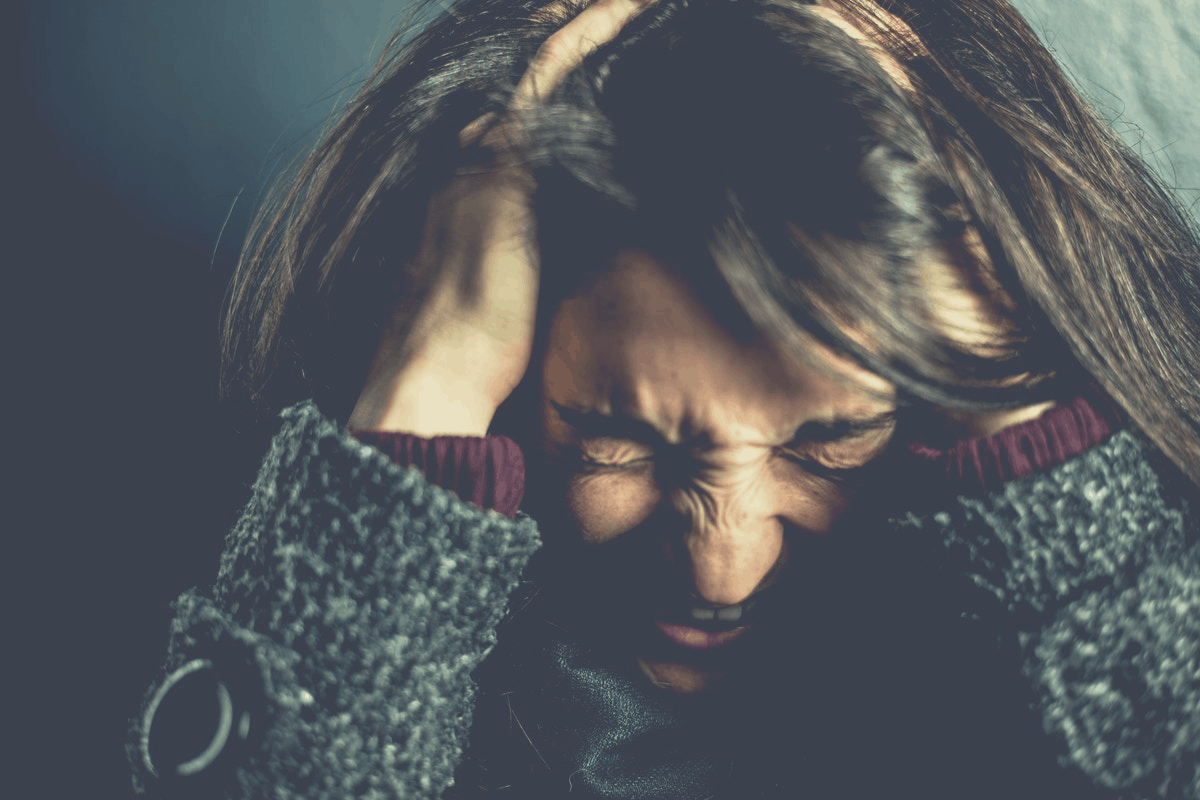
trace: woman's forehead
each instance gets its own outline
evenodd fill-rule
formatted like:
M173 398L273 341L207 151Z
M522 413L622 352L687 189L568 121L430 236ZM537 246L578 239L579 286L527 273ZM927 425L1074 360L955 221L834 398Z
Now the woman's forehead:
M670 428L699 420L744 415L747 422L765 431L794 425L796 416L822 420L849 413L864 415L891 409L895 387L814 340L804 353L786 351L760 335L750 342L732 335L681 276L642 251L623 251L607 274L589 288L563 305L551 326L544 372L547 396L558 402L608 413L616 402Z

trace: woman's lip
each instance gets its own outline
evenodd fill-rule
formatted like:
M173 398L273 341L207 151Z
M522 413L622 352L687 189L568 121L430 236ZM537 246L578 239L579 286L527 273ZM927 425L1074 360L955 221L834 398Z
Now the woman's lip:
M687 626L657 621L656 626L666 637L675 643L686 648L697 650L705 650L725 645L740 637L747 630L745 626L719 632L710 632Z

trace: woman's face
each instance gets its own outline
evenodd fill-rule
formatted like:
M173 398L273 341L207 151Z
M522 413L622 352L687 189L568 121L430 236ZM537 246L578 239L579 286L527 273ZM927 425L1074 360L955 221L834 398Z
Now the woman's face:
M751 609L769 586L788 579L789 539L797 535L827 534L852 500L855 471L881 454L894 432L895 393L892 385L814 341L805 360L790 356L765 339L742 340L727 331L680 277L642 251L623 251L600 281L561 306L551 324L543 368L541 421L544 449L565 499L564 512L587 546L595 549L604 589L619 599L641 598L622 619L645 672L655 682L681 692L701 689L724 669L712 665L735 663L740 638L754 627ZM605 552L620 552L618 559L600 557Z

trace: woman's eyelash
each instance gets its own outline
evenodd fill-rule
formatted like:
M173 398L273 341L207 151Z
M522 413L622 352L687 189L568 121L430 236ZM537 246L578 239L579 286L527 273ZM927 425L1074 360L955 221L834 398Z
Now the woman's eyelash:
M577 452L577 459L584 469L588 471L615 470L642 465L647 463L653 461L653 457L647 456L618 462L610 461L603 461L595 459L582 452Z
M805 458L786 451L781 451L785 458L805 469L809 474L836 484L847 482L861 475L869 465L862 465L850 467L831 467L814 460ZM584 472L616 471L644 465L655 460L653 456L646 456L620 461L603 461L592 457L581 451L577 451L576 458Z
M817 477L836 483L846 482L864 473L869 465L867 464L850 467L831 467L811 459L807 459L790 452L783 451L784 458L802 467L809 473Z

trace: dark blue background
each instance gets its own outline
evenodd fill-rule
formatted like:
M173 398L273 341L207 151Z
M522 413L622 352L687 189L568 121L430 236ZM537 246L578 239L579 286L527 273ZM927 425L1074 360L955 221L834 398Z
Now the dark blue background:
M163 654L169 600L188 585L211 581L223 537L252 478L262 435L238 435L215 405L216 310L252 208L272 174L303 151L331 109L356 86L404 10L405 0L44 0L19 4L14 43L16 87L9 97L4 314L8 358L9 458L7 546L12 690L19 709L14 760L37 781L19 797L122 797L129 791L121 748L125 721ZM1193 205L1200 196L1200 0L1021 0L1017 1L1104 113Z

